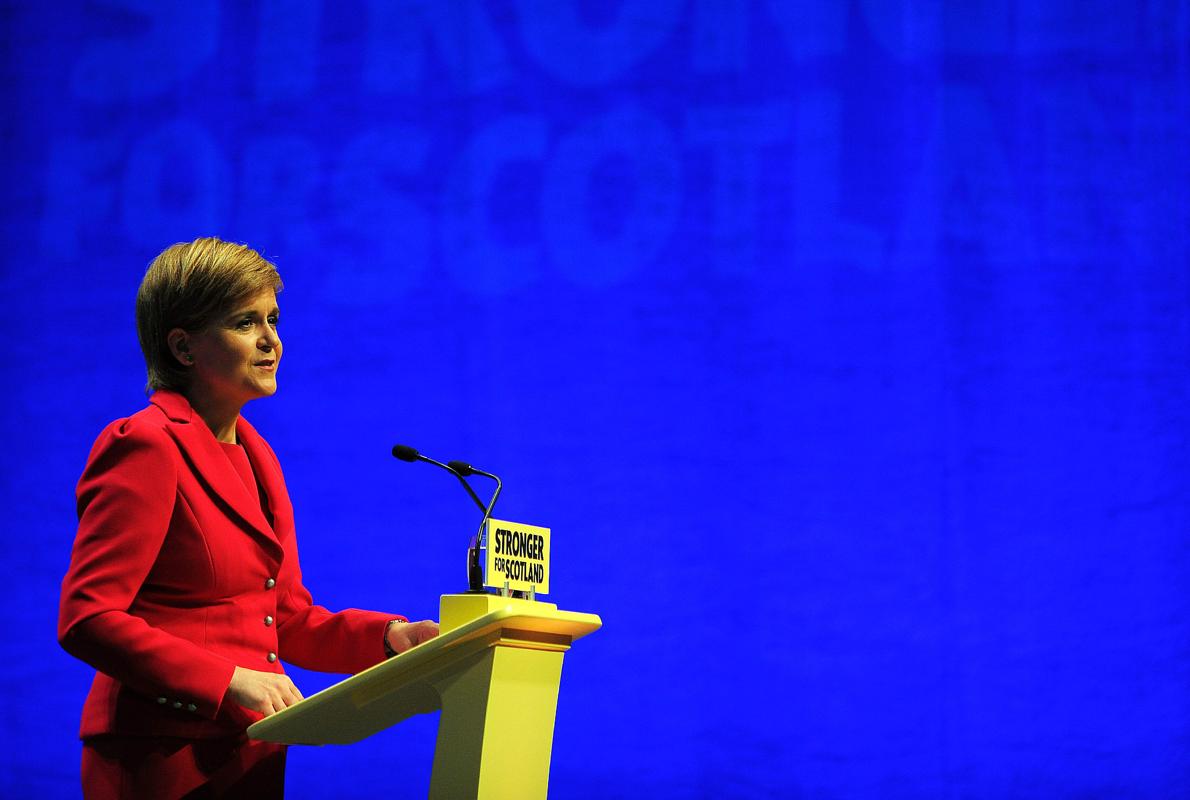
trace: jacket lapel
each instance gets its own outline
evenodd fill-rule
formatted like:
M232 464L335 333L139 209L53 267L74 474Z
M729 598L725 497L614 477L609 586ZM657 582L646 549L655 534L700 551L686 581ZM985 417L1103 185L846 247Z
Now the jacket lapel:
M154 393L150 401L161 409L174 424L166 427L197 476L205 484L216 501L226 506L231 515L237 517L250 532L262 540L279 559L282 551L276 535L266 520L257 497L252 495L239 477L206 423L196 415L184 396L176 393L162 390ZM265 483L266 493L270 488ZM276 516L275 504L272 510ZM259 439L253 430L254 438Z
M279 464L274 453L265 441L241 415L237 423L237 438L244 447L261 487L264 492L274 523L272 530L277 539L283 539L292 522L293 512Z

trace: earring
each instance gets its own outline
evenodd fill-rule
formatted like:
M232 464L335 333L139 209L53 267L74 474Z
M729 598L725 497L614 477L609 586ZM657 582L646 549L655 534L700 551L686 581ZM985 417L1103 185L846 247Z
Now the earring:
M194 356L191 354L186 354L185 358L187 363L189 364L193 364L194 362Z

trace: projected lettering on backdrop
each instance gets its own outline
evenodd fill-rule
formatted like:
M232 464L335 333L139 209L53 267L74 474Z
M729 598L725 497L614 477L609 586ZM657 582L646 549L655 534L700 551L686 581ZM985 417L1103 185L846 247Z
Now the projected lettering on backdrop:
M437 263L459 285L484 295L512 291L549 278L591 287L614 285L658 263L745 277L759 268L809 264L910 268L951 245L996 261L1034 258L1036 230L1064 230L1063 242L1096 242L1097 190L1114 184L1110 166L1071 185L1062 157L1037 158L1042 191L1035 205L1022 189L1021 154L1009 152L1021 110L1006 107L982 84L957 80L935 95L897 101L915 112L882 128L877 74L947 57L977 58L992 71L1080 52L1119 53L1125 40L1167 49L1178 34L1129 7L1093 17L1112 24L1068 24L1084 6L1035 13L1031 4L991 4L957 22L942 11L873 2L733 3L720 0L625 0L599 12L573 1L516 0L510 16L479 0L456 3L370 0L344 40L329 4L264 0L246 20L235 5L206 0L175 7L120 0L91 9L124 22L100 27L74 54L69 89L95 116L47 143L41 245L48 258L78 259L89 241L121 235L143 251L208 232L249 240L271 252L335 250L324 289L328 297L381 303L407 290ZM1027 110L1048 135L1096 151L1119 146L1092 93L1058 73L1041 108ZM876 40L852 81L846 69L822 69L857 51L856 38ZM909 174L884 176L880 150L893 140ZM1169 162L1177 137L1156 137L1147 164ZM1141 128L1161 110L1141 99L1127 125ZM877 124L872 132L848 124L852 107ZM225 66L232 53L246 65L241 86ZM1138 249L1159 247L1160 235L1131 243ZM957 210L939 218L940 196ZM225 118L222 101L239 109Z

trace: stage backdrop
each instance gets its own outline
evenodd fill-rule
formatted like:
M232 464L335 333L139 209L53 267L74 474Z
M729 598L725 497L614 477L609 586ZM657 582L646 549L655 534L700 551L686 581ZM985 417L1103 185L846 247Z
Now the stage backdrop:
M464 549L477 513L448 475L391 459L395 441L503 475L502 516L554 528L555 602L602 615L605 628L575 648L565 666L552 773L553 797L1168 798L1190 794L1190 583L1187 358L1190 352L1190 4L1186 0L963 2L672 0L356 0L340 3L98 0L76 4L4 3L2 361L3 505L0 795L76 797L79 710L92 673L54 643L57 595L75 528L73 487L100 427L145 404L132 298L147 262L167 244L208 234L251 244L280 267L285 355L278 394L244 411L278 451L296 507L305 574L319 602L435 616L438 594L464 587ZM436 720L424 717L354 747L293 750L288 780L293 798L425 796ZM292 670L306 694L334 678Z

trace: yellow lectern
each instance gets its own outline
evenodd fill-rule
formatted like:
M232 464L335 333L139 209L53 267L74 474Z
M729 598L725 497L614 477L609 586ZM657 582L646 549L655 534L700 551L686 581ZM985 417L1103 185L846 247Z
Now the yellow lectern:
M598 615L557 610L554 604L488 594L444 595L441 599L441 635L337 684L249 727L249 737L291 744L344 744L356 742L414 715L442 709L429 797L528 800L546 797L556 706L563 656L573 641L601 627Z

